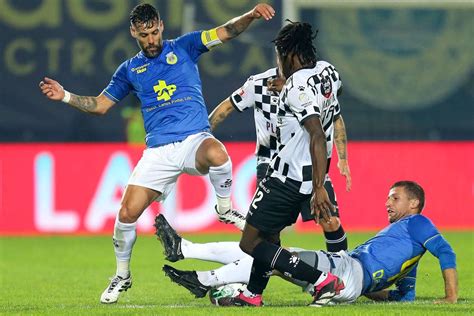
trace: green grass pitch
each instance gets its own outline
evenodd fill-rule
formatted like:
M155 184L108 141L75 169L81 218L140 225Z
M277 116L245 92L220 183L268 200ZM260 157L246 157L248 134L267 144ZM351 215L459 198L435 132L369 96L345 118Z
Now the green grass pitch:
M118 303L113 305L100 305L99 296L108 283L108 277L115 272L115 262L110 236L82 237L69 236L5 237L0 238L0 275L1 279L0 296L0 314L89 315L93 314L128 315L136 314L167 315L302 315L308 314L329 315L431 315L474 315L474 232L446 232L445 236L452 245L457 254L460 299L457 305L433 305L433 300L444 295L443 281L437 260L428 253L422 259L418 274L416 303L374 303L362 297L355 304L313 308L305 306L312 299L296 287L278 278L272 278L264 296L265 308L224 308L210 305L208 298L196 299L185 289L172 283L161 271L164 262L161 244L151 235L139 236L135 245L132 266L134 281L133 288L123 294ZM282 234L283 245L313 249L325 248L321 234L296 234L290 231ZM239 240L238 234L202 234L184 236L194 242ZM205 269L217 267L219 264L194 260L185 260L171 265L184 269ZM352 247L372 236L374 233L349 233L349 242Z

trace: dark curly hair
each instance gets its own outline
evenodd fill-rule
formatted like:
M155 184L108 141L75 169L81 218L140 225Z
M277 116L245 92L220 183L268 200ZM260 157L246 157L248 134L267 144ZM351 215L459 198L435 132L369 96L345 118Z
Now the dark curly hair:
M158 11L152 5L144 3L146 4L141 4L134 7L131 12L129 18L131 25L144 25L144 27L149 28L153 26L154 22L160 21L160 16Z
M276 38L272 42L275 44L278 54L284 57L294 53L299 59L302 65L315 65L317 61L316 49L312 42L316 38L318 31L314 32L310 23L302 22L294 22L288 19L285 20L289 23L280 30Z

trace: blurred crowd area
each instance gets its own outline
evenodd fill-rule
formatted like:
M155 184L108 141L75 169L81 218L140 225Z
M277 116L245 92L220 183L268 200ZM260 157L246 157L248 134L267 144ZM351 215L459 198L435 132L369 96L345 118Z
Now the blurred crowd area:
M342 77L345 88L340 100L350 140L474 140L474 5L472 1L363 1L275 0L270 2L278 13L270 23L256 23L236 40L215 49L201 58L200 65L204 96L209 111L243 84L249 76L275 66L274 48L271 42L286 18L308 22L319 30L315 43L319 57L335 65ZM142 143L144 136L139 104L132 96L125 99L104 117L93 117L45 99L36 86L44 76L55 78L69 91L83 95L97 95L105 88L118 65L139 51L129 32L128 13L140 1L96 0L36 0L24 1L0 0L0 83L0 142L125 142ZM165 25L164 37L170 39L192 30L209 29L222 24L231 18L252 8L258 1L234 0L184 0L162 1L149 1L158 7ZM214 134L223 141L254 141L255 133L251 110L241 114L233 114Z

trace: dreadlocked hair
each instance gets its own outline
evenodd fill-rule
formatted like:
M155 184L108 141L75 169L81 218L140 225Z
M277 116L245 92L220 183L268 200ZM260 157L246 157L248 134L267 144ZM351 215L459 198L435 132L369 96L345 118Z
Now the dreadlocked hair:
M160 16L158 11L151 5L146 3L144 4L140 4L133 8L130 14L129 18L131 25L142 25L146 28L152 27L155 22L160 20Z
M302 65L313 65L317 63L316 49L312 42L316 38L318 31L317 29L315 33L312 28L311 24L304 22L294 22L288 19L285 20L289 23L280 30L276 38L272 41L275 45L278 52L281 56L285 57L291 54L297 55Z

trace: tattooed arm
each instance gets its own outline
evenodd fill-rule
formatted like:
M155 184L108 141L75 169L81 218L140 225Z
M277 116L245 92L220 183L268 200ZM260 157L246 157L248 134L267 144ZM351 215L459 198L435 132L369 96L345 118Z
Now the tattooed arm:
M82 111L93 114L102 115L106 113L115 103L111 100L102 94L96 97L90 96L81 96L74 94L70 93L70 98L67 102L69 105ZM47 97L52 100L59 101L63 100L65 96L66 92L64 88L56 81L52 79L46 77L39 85L42 92Z
M214 131L217 127L229 114L233 112L234 108L230 100L230 98L228 98L223 101L213 110L209 116L209 122L211 127L211 131Z
M351 180L351 174L347 158L347 138L345 126L344 121L341 114L336 119L334 123L334 140L338 157L338 163L337 165L340 172L346 179L346 191L350 191L352 183Z
M266 20L270 20L275 14L275 10L268 4L261 3L256 6L250 11L238 17L236 17L221 26L217 27L217 35L222 42L230 40L234 38L247 29L247 28L253 21L262 17Z

